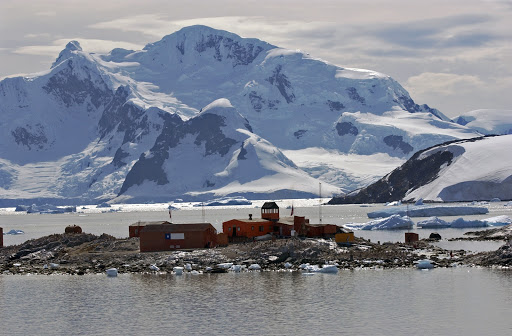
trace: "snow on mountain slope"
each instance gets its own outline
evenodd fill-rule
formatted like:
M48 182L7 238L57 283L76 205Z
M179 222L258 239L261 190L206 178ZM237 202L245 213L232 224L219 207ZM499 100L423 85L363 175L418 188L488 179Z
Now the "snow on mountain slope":
M267 141L252 133L247 120L238 113L227 99L219 99L205 107L199 115L183 122L175 118L166 120L163 130L153 147L140 158L128 174L120 192L119 199L123 201L141 199L147 196L150 189L152 201L163 200L182 195L195 196L207 195L214 196L223 196L235 193L239 195L273 194L277 192L289 190L296 194L314 195L317 189L318 181L299 169L278 149ZM339 192L339 188L326 184L327 193Z
M334 204L377 202L387 202L393 200L416 200L453 202L458 201L489 200L495 198L506 200L512 199L512 155L508 155L512 146L512 135L482 137L465 140L452 141L416 153L404 164L373 184L350 194L333 198L329 203Z
M409 134L417 134L417 128L425 128L423 140L411 145L415 151L446 140L472 137L478 133L450 122L448 118L438 111L427 106L415 104L405 89L390 77L373 71L342 68L314 58L303 52L281 49L255 39L245 39L231 33L202 26L191 26L165 37L160 41L148 45L141 51L134 52L118 50L100 58L111 65L118 64L120 73L137 81L155 84L152 92L169 94L191 107L198 109L219 98L225 97L249 120L255 132L283 149L299 149L317 146L362 154L357 143L364 142L369 132L375 139L372 143L382 143L384 137L393 135L406 137L401 140L407 143ZM408 154L394 144L395 140L389 140L390 145L371 150L371 144L365 150L366 154L384 151L392 155L406 158ZM417 113L425 113L424 117L398 126L388 119L401 111L407 111L402 120ZM366 132L366 126L380 121L379 115L384 118L376 135L373 130ZM359 113L359 126L351 125L352 113ZM430 137L433 129L436 136ZM134 66L123 66L126 62Z
M115 49L105 55L91 54L83 50L78 42L72 40L59 55L49 71L27 77L7 78L0 82L0 125L4 131L0 135L0 198L70 198L86 202L117 198L169 197L182 194L206 197L212 194L223 195L230 192L285 194L290 196L316 191L319 180L323 181L325 193L353 189L383 173L383 165L375 166L375 158L382 156L389 167L404 161L417 150L447 140L473 137L479 133L448 120L442 113L425 105L417 105L399 84L390 77L373 71L345 68L333 65L302 52L281 49L260 40L243 38L231 33L202 26L185 27L138 51ZM292 161L282 153L310 152L319 147L332 155L334 164L326 164L326 159ZM368 156L369 160L361 160L359 172L341 163L348 157Z
M459 124L475 130L483 134L489 135L493 134L497 135L512 134L512 110L481 109L468 112L453 119L453 121Z
M452 163L442 167L435 180L408 193L405 198L432 200L454 201L490 200L496 197L505 200L512 199L512 156L510 152L512 145L512 135L484 138L477 141L456 143L438 147L425 152L420 155L420 160L442 151L447 151L453 154Z

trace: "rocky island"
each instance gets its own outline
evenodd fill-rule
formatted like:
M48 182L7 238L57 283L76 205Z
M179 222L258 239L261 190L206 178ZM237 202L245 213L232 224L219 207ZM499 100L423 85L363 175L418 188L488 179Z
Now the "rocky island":
M414 267L418 261L428 258L438 267L451 267L465 265L489 267L493 266L508 267L512 266L512 227L509 225L502 228L482 231L464 239L485 240L490 239L508 241L496 251L468 254L464 250L450 251L434 246L431 239L423 239L413 244L395 243L378 244L359 238L350 246L338 246L334 241L323 239L301 239L295 238L233 244L223 247L185 251L139 253L139 238L118 238L105 234L99 236L86 233L75 233L55 234L27 241L22 244L0 248L0 273L5 274L72 274L77 275L101 273L110 268L117 268L120 273L141 273L156 272L171 273L174 267L190 264L189 269L201 272L207 272L219 264L230 263L246 266L253 264L259 264L262 270L279 270L287 268L298 271L303 264L334 264L341 269L370 268L403 268Z

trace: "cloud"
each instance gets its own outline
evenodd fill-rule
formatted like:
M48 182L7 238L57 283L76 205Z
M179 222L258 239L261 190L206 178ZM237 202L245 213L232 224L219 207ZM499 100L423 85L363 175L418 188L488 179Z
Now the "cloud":
M57 12L55 11L43 11L35 13L36 16L47 17L52 17L57 16Z
M410 77L406 82L406 86L411 93L418 95L435 94L447 96L455 94L460 94L466 92L470 92L483 86L484 84L477 76L469 75L462 75L446 73L436 73L426 72L419 75Z
M475 47L481 46L494 40L501 39L501 35L486 31L481 27L491 23L492 19L489 15L457 15L438 18L434 18L425 20L404 22L397 24L389 24L383 27L372 28L365 33L377 38L384 42L408 48L417 48L421 49L440 48Z
M83 50L89 52L106 53L115 48L121 48L138 50L142 48L142 45L127 42L96 39L74 38L66 38L64 39L60 39L53 41L51 45L35 45L25 46L15 49L13 52L17 54L49 56L57 57L60 51L63 50L67 43L72 40L78 40Z

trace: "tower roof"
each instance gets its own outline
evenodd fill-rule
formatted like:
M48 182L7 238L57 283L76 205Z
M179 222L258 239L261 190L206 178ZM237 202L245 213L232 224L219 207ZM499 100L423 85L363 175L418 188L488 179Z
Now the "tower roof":
M278 205L274 202L265 202L262 207L261 209L279 209Z

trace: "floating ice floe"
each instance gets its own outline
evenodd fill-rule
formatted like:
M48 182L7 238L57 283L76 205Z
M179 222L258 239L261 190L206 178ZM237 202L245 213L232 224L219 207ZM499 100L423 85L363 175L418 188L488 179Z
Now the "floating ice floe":
M290 269L292 266L292 264L288 262L287 261L284 265L284 266L286 269Z
M223 269L230 269L233 265L233 263L221 263L216 265L218 266L216 267Z
M182 275L183 273L184 268L182 267L177 266L173 268L173 272L174 271L176 275Z
M232 271L237 273L241 272L242 268L242 266L240 265L233 265L231 268Z
M333 274L338 273L338 269L336 265L324 265L321 267L320 267L317 265L307 265L303 270L308 273L326 273Z
M61 266L59 264L55 263L50 263L49 266L50 269L57 269Z
M413 221L407 216L393 215L388 217L380 219L373 220L369 222L365 223L353 223L345 224L344 226L352 230L378 230L401 229L411 229L414 225Z
M258 264L252 264L247 268L250 270L261 270L261 266Z
M118 270L115 268L110 268L106 270L106 275L109 277L117 277L118 273Z
M4 233L4 235L17 235L24 234L24 231L20 230L13 229L9 231Z
M192 271L192 265L189 263L185 264L185 267L184 267L186 271Z
M419 260L416 265L417 268L420 269L430 269L434 268L434 265L431 260L425 259L421 260Z
M486 207L470 206L459 206L437 205L424 205L420 206L408 206L392 207L377 211L367 213L368 218L383 218L395 215L414 217L450 216L458 216L482 214L488 213L489 211Z
M153 271L159 272L158 271L160 270L159 267L158 267L154 264L150 265L149 268Z

